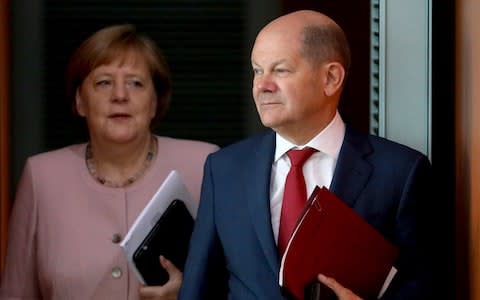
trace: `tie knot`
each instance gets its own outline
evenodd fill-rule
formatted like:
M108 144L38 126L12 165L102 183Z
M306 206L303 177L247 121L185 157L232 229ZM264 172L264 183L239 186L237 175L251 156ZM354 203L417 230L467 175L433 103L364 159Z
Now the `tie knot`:
M287 154L291 162L291 165L297 167L302 167L305 162L311 155L317 151L316 149L308 147L305 148L301 150L293 150L293 149L288 151Z

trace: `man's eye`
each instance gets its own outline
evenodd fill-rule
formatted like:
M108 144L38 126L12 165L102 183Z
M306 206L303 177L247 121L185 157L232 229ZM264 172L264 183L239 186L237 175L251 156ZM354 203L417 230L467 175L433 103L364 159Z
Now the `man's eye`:
M255 68L253 68L253 74L256 75L261 75L262 73L261 69Z

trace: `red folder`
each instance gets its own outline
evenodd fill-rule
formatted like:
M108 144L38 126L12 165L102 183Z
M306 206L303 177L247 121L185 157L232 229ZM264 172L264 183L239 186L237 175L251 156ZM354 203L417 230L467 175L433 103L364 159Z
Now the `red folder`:
M317 275L321 273L335 279L341 284L352 291L363 299L376 299L398 255L398 249L388 241L372 226L362 219L359 215L325 187L320 188L317 186L310 197L305 210L299 221L282 258L280 273L280 285L298 300L304 300L304 291L307 285L316 280Z

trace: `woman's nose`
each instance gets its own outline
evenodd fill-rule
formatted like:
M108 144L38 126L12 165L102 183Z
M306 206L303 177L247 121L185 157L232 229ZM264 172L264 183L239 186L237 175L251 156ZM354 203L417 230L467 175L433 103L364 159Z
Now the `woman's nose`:
M115 83L112 92L112 100L115 101L124 101L128 100L128 92L127 88L125 84L117 83Z

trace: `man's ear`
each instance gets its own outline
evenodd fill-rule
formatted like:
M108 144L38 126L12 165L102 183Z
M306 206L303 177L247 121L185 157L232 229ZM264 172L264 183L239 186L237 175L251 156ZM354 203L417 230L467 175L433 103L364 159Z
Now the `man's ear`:
M324 65L325 83L324 91L327 96L331 96L340 91L343 85L345 77L345 69L340 63L336 62L331 62Z
M75 107L78 114L79 115L83 117L85 117L85 103L84 103L79 91L79 88L77 88L75 95Z

